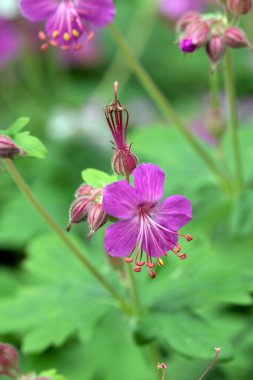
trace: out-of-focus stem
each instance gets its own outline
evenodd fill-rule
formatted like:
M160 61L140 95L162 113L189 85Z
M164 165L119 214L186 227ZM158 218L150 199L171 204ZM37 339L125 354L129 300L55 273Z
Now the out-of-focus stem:
M192 147L205 163L207 166L223 183L228 181L215 163L206 151L201 145L190 131L189 131L166 98L161 92L146 71L142 66L131 50L119 31L116 24L111 24L109 28L113 37L121 52L125 58L132 70L154 102L164 115L167 118L171 120L184 136Z
M101 273L100 274L90 261L85 257L77 246L73 243L62 229L58 225L52 218L37 199L33 194L14 165L10 159L4 159L3 162L10 175L14 181L20 189L25 195L31 204L43 218L49 226L58 236L61 240L69 249L74 255L87 269L98 281L112 296L128 314L129 311L129 306L122 297Z
M238 185L241 189L243 185L243 178L240 151L238 133L238 120L237 113L235 92L234 81L232 70L232 62L230 52L228 48L225 56L224 73L225 85L226 89L228 106L229 110L229 121L232 140L232 146L234 163L236 179Z
M213 71L215 72L210 72L210 88L211 102L211 106L214 111L215 109L215 111L220 109L219 98L219 89L218 76L217 71Z

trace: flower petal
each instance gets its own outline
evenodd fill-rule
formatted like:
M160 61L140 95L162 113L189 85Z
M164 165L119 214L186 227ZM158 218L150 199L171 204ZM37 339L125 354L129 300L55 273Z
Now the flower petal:
M174 248L179 239L177 234L170 233L155 225L151 222L145 226L144 238L142 244L142 246L145 252L153 257L160 257L164 255L168 251Z
M84 19L89 21L98 27L103 27L112 22L116 12L115 7L112 0L77 0L76 5L77 12L79 13L80 17Z
M134 188L130 186L128 182L124 180L120 180L120 181L110 184L106 186L103 192L103 208L106 213L117 218L124 219L129 219L136 215L137 210L139 202Z
M192 218L192 205L190 201L181 195L174 195L167 198L159 205L153 209L153 213L152 217L156 222L169 229L173 231L177 231L183 226L189 222Z
M165 176L164 172L160 168L160 167L150 163L146 164L142 164L137 167L133 172L134 182L135 188L141 200L144 202L157 203L163 196L163 191Z
M112 256L118 257L122 257L127 256L133 251L136 245L139 231L138 220L136 219L132 219L130 220L125 220L117 222L111 225L106 229L105 234L105 249L108 254Z
M51 13L55 11L59 3L55 0L20 0L20 7L22 15L26 18L33 22L37 22L45 20Z

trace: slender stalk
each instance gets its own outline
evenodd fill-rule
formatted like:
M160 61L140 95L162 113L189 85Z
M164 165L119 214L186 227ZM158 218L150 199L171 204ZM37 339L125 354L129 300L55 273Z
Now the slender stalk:
M235 92L234 81L232 71L232 63L230 51L229 52L228 48L225 56L224 77L228 103L229 113L229 121L231 133L232 141L232 146L234 163L236 179L239 187L241 188L243 185L243 178L240 151L238 133L238 120L237 113Z
M50 227L58 236L62 241L70 250L75 256L89 271L100 283L112 296L128 314L129 310L129 306L128 305L121 296L102 274L98 272L91 262L83 255L81 251L76 245L58 225L52 218L33 194L14 165L10 159L3 159L3 162L10 175L14 181L20 189L25 195L31 204L38 212Z
M208 372L213 366L217 360L219 356L220 350L220 348L215 348L215 356L211 363L208 366L202 375L199 379L199 380L203 380L203 379L206 375Z
M127 265L128 269L128 271L129 283L132 295L133 303L135 307L136 314L138 317L141 316L142 312L143 309L141 304L139 292L135 277L133 272L132 269L131 265Z
M166 98L158 88L149 75L137 59L125 41L117 27L116 24L111 24L109 28L113 37L121 52L131 68L134 73L150 96L154 102L164 115L167 118L171 119L171 120L189 142L196 152L202 159L210 170L223 182L228 182L224 178L223 174L212 159L201 145L194 136L187 128L174 110L169 102Z
M219 88L218 75L217 71L213 71L215 72L210 72L210 86L211 102L211 106L213 110L218 110L220 109L219 102Z

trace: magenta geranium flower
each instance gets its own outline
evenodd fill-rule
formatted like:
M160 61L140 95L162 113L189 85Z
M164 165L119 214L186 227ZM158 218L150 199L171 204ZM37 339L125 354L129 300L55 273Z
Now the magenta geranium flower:
M0 69L4 68L9 62L16 58L17 54L18 56L20 42L19 37L17 32L13 27L13 26L10 22L6 20L0 19Z
M178 233L179 229L186 224L192 219L192 209L191 202L181 195L174 195L163 200L162 202L165 174L157 165L150 164L142 164L133 171L134 183L134 188L125 179L106 186L103 192L103 208L106 213L121 220L107 227L105 238L105 249L109 255L119 257L126 257L125 262L135 262L134 271L139 272L144 264L148 267L150 272L151 277L155 277L155 271L149 269L155 266L151 258L158 258L158 264L162 264L161 256L166 255L170 249L182 259L186 258L185 254L179 254L180 248L178 241L179 236L183 236L188 241L192 240L191 235L183 235Z
M44 51L49 44L56 47L59 46L64 50L73 49L79 50L81 46L78 39L86 32L88 40L92 38L93 34L89 27L104 27L110 23L111 23L115 15L115 7L112 0L20 0L20 6L22 14L28 19L33 22L46 21L45 32L39 32L39 37L43 42L41 47Z

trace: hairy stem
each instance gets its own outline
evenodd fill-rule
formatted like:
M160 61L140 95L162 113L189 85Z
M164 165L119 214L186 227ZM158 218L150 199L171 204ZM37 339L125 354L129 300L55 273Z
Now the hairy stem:
M205 150L190 131L189 131L166 98L161 92L146 71L142 66L131 50L119 31L116 24L111 24L109 28L114 39L125 59L128 63L132 70L143 86L154 102L164 115L167 119L168 117L180 131L184 136L196 152L201 158L207 166L222 182L227 181L224 177L223 174L215 163Z
M232 63L230 51L229 52L228 48L225 56L224 75L228 106L229 110L229 123L231 132L232 142L233 157L235 170L236 179L237 183L240 188L243 186L243 178L240 151L238 133L238 120L237 113L235 92L234 81L232 70Z
M14 181L20 189L25 195L31 204L37 211L49 226L58 236L61 240L69 249L74 255L89 271L100 283L112 296L128 314L129 310L129 307L122 297L101 273L97 271L97 270L89 260L83 255L81 251L76 245L58 225L52 218L33 194L24 180L10 159L4 159L3 162L10 175Z

